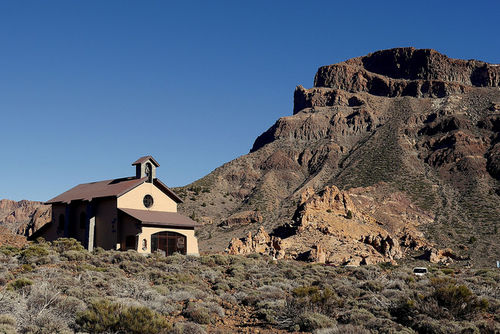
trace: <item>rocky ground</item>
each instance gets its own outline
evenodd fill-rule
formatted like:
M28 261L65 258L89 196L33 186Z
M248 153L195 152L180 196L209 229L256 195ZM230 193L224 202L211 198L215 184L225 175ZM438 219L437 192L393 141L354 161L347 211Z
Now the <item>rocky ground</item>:
M7 333L270 333L314 332L325 333L498 333L500 329L500 272L495 269L468 269L430 264L428 275L419 278L412 273L413 265L427 265L423 262L393 266L387 263L357 267L338 267L287 260L274 261L270 256L256 255L208 255L197 257L177 255L166 257L160 255L144 256L132 251L124 252L96 250L92 253L86 252L76 240L60 239L52 243L31 243L22 248L0 246L0 332Z
M241 238L263 226L271 235L279 236L282 227L295 224L294 215L300 205L302 193L311 187L316 194L331 186L348 192L361 213L370 215L382 224L384 230L403 214L405 223L424 233L426 240L440 248L450 248L462 258L470 258L474 265L491 267L500 256L498 227L500 214L500 112L499 67L479 61L451 59L435 51L400 48L381 51L333 65L321 67L316 74L314 87L308 90L300 86L295 90L293 115L280 118L271 128L257 138L250 153L225 164L191 185L176 189L185 201L179 210L206 224L198 232L202 251L223 251L232 237ZM391 205L377 207L379 198L393 198ZM423 213L414 216L407 208ZM321 221L331 216L323 212ZM380 226L372 225L374 235Z

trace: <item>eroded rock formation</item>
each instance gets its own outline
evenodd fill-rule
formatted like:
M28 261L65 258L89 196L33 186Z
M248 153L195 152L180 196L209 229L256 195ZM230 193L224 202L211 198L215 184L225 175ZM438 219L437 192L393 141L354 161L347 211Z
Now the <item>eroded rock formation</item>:
M297 87L294 94L293 115L283 117L256 139L250 153L220 167L202 179L184 188L189 199L179 208L189 214L195 210L201 216L211 217L216 223L204 226L200 232L201 249L219 251L225 248L229 239L242 236L262 225L270 232L290 221L305 189L312 188L316 194L331 184L347 190L356 207L385 224L383 228L393 237L399 217L414 225L441 248L449 247L465 256L471 256L476 263L486 265L500 256L500 249L496 246L499 233L500 196L500 111L499 66L479 61L451 59L435 51L410 48L398 48L382 51L319 68L312 88ZM262 221L227 228L219 225L234 213L257 210L262 214ZM197 195L187 190L196 186L208 187L210 191ZM419 210L427 211L429 219L414 213ZM472 235L475 239L474 247L466 247ZM373 242L371 235L363 235L369 243ZM407 239L404 245L415 243L415 239ZM220 204L200 207L203 202ZM386 201L383 211L379 202ZM404 205L413 209L407 211Z
M4 227L4 232L9 231L12 233L28 237L39 228L51 220L51 205L45 205L40 202L23 200L18 202L10 200L4 199L0 201L0 226Z
M421 251L425 253L421 257L433 262L449 262L457 259L451 250L437 250L423 236L417 229L417 222L421 223L430 222L429 214L411 207L409 201L404 199L402 194L394 194L388 198L400 197L401 201L396 204L397 208L391 207L395 204L387 201L381 201L376 209L387 212L404 211L413 216L412 220L401 215L399 222L379 220L367 213L366 207L360 200L356 206L348 191L340 191L336 186L330 186L317 194L310 187L303 192L294 217L294 223L287 228L293 230L290 235L282 239L276 236L270 236L261 225L255 237L250 233L243 239L233 238L226 251L232 254L241 254L258 253L270 255L278 259L283 258L289 258L338 265L357 265L372 264L382 262L395 262L404 257L407 252ZM353 196L358 196L362 190L356 189Z

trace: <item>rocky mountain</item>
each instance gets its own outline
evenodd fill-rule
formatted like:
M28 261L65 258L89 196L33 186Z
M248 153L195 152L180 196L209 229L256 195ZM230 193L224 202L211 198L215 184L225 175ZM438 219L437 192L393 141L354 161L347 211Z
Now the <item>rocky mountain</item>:
M0 202L0 226L5 235L7 233L28 237L36 230L51 220L51 214L50 205L45 205L40 202L24 200L18 201L18 202L6 199L2 199Z
M361 215L351 220L346 236L356 232L367 220L358 218L366 214L377 221L371 233L379 226L400 244L404 242L398 232L411 225L413 230L423 232L427 242L441 248L450 247L463 258L470 257L476 265L491 265L493 260L500 258L498 226L500 211L500 66L479 61L452 59L433 50L408 48L395 48L319 68L311 90L298 86L295 91L293 115L281 118L255 141L250 153L225 164L191 185L176 190L186 199L180 210L205 223L199 234L201 250L224 250L229 239L242 237L262 226L274 236L289 238L287 226L295 226L295 232L302 223L297 217L304 203L303 194L309 192L318 196L332 186L349 195ZM330 217L335 208L318 207L315 224L345 225L345 221ZM333 232L334 239L338 241L341 236ZM296 239L296 245L308 242ZM387 235L379 231L382 239Z

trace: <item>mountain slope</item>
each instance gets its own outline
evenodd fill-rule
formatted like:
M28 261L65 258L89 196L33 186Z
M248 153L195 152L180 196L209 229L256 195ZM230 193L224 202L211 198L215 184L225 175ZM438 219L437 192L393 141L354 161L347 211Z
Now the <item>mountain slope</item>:
M401 191L417 206L432 215L433 222L420 227L430 240L442 247L450 246L464 255L470 256L478 264L485 264L500 256L497 245L500 210L500 68L483 62L451 59L435 51L399 48L381 51L333 65L321 67L316 74L314 87L308 90L299 85L294 94L294 115L281 118L268 130L256 139L250 153L221 166L205 177L185 187L176 189L186 199L180 210L206 222L199 235L201 250L223 250L230 238L242 236L262 225L269 231L291 222L302 192L309 186L318 191L333 184L341 189L375 187L386 194Z

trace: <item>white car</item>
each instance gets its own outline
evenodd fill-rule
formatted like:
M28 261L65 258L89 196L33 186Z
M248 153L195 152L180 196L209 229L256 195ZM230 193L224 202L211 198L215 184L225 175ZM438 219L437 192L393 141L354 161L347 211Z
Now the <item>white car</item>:
M425 267L415 267L413 270L414 275L419 276L423 276L427 274L428 272L427 268Z

